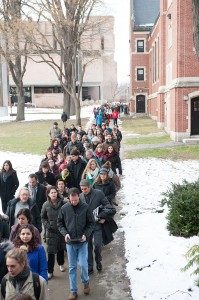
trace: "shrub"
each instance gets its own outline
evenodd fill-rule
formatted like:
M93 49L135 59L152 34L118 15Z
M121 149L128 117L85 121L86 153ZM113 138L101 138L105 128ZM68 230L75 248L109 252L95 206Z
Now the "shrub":
M189 184L185 179L182 184L172 184L172 188L167 191L167 192L163 194L164 198L161 202L162 206L166 204L169 210L168 212L167 219L168 220L167 227L171 235L178 236L189 237L198 234L199 230L199 181L194 182Z
M186 254L186 259L187 257L188 262L185 267L181 269L181 270L185 272L186 271L191 268L196 267L192 273L192 275L199 275L199 245L193 245ZM198 278L195 282L198 287L199 285L199 280Z

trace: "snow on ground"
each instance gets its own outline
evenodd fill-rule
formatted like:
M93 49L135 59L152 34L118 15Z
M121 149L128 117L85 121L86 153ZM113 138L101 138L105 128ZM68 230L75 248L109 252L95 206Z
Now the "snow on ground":
M144 299L151 300L187 300L191 299L195 300L199 300L199 289L194 284L194 277L190 277L190 272L181 272L180 270L186 263L184 255L191 246L199 242L199 238L195 237L188 239L170 236L166 228L166 212L162 213L156 213L155 210L160 207L159 202L162 198L161 194L171 186L171 182L182 182L183 178L189 181L193 181L198 178L199 162L193 161L175 161L155 159L134 159L134 160L123 160L123 187L119 194L122 200L123 207L122 212L125 215L121 221L121 226L125 233L125 240L126 256L128 261L127 266L127 273L130 279L131 285L132 296L134 300L140 300ZM42 157L35 155L6 152L0 152L0 167L6 159L12 160L13 166L17 171L20 183L20 187L27 183L28 175L37 171ZM59 119L61 114L61 110L55 109L42 109L28 108L26 111L26 120L49 119ZM82 108L82 117L91 117L93 106ZM4 118L0 118L0 122L7 120ZM7 118L8 121L13 118Z
M125 233L125 243L127 263L127 273L130 279L131 285L132 296L134 300L140 300L144 299L151 300L158 300L162 299L177 300L199 299L199 288L194 285L194 277L189 275L192 272L181 272L181 268L185 266L186 262L184 255L191 246L199 242L199 237L195 237L188 239L170 236L166 228L166 212L162 213L155 212L156 208L160 208L159 202L162 198L162 192L166 191L171 186L171 182L180 183L185 179L190 182L198 179L199 162L193 161L188 161L176 162L168 160L152 159L136 159L132 160L124 160L123 165L124 172L123 189L120 191L123 207L122 213L126 216L122 219L121 224Z
M63 111L62 109L46 108L31 108L33 107L27 108L26 106L25 111L25 121L42 120L55 120L60 119L61 115L61 114ZM81 117L87 118L91 116L92 112L94 106L92 105L93 106L88 106L82 107L81 112ZM4 122L13 121L17 118L15 117L11 117L10 115L6 116L3 116L5 117L0 116L0 122ZM11 110L9 106L9 114L12 112L12 113L16 113L17 111L17 107L12 107L12 111ZM75 116L71 116L70 118L75 120Z

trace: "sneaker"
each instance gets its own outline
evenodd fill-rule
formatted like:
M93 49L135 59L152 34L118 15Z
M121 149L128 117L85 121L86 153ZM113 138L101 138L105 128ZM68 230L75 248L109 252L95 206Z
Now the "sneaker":
M53 273L48 273L48 278L49 280L53 277Z
M71 292L69 295L69 296L68 300L76 300L78 295L77 294L76 292Z
M61 272L64 272L65 270L65 269L64 265L60 265L59 267Z
M100 261L99 263L97 263L96 267L99 272L102 271L102 265Z
M90 288L89 283L90 282L84 284L84 293L85 295L89 295L90 291Z

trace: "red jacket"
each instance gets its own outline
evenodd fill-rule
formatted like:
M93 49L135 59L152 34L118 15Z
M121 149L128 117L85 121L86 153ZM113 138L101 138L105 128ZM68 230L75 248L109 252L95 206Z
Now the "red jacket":
M112 116L113 119L118 119L119 115L118 111L113 111Z

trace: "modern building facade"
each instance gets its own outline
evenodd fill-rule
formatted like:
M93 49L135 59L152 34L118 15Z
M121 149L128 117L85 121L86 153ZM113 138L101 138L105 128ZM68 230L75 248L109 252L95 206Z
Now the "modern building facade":
M114 59L115 44L114 31L114 17L110 16L92 16L90 19L91 24L97 24L97 26L90 26L89 30L87 30L82 38L81 53L81 58L83 62L88 62L85 72L82 90L82 100L88 99L89 100L103 100L112 101L112 94L117 83L117 65ZM35 61L42 61L38 55L31 55L27 63L26 71L24 78L25 101L30 102L37 107L61 107L63 104L63 95L59 80L52 68L47 63L43 62L38 63ZM52 28L51 24L47 22L40 22L39 26L42 33L47 36L51 44L53 45ZM55 53L50 53L59 64L59 56ZM10 84L12 91L14 86L13 81L10 75Z
M170 135L173 140L179 141L199 134L199 59L194 48L193 29L192 0L131 0L131 37L130 41L131 55L131 85L130 89L131 97L131 113L146 113L152 118L156 120L159 127L164 128Z

